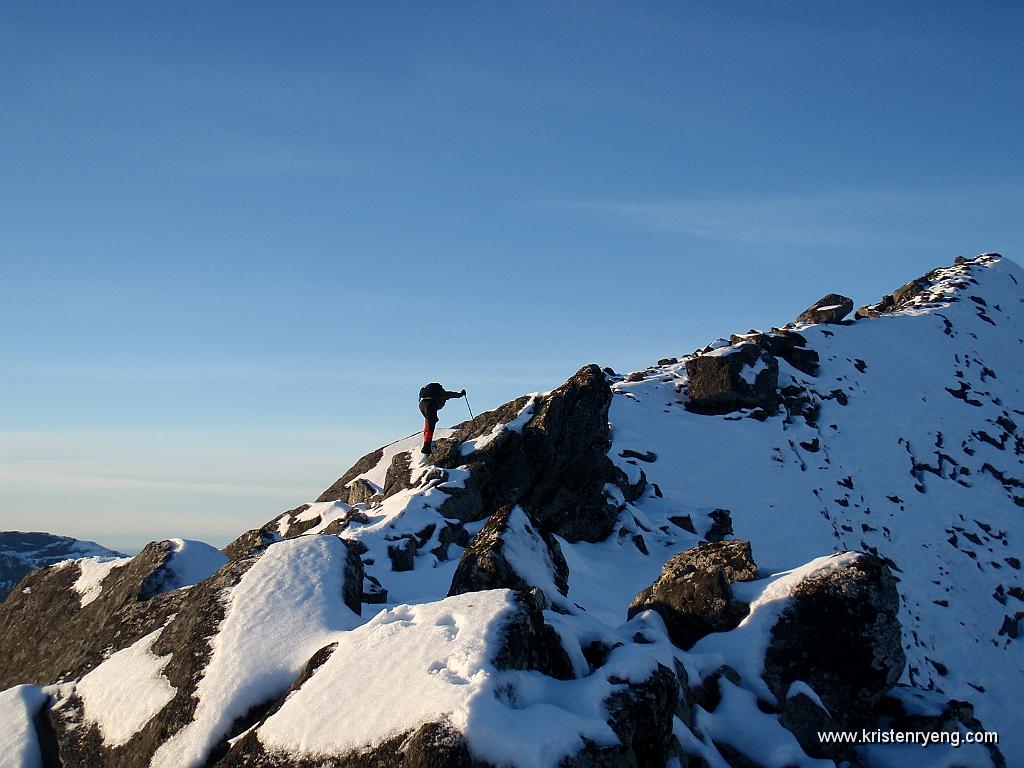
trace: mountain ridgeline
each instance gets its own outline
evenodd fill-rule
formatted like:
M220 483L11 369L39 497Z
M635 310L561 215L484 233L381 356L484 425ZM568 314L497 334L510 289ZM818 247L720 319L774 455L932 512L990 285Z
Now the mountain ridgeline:
M850 298L829 293L784 327L740 333L627 374L588 364L552 392L530 393L437 435L435 452L423 458L413 437L370 452L319 497L246 532L221 552L184 540L152 543L134 558L74 561L32 571L0 605L0 733L13 765L106 768L381 768L590 767L779 768L786 766L1000 766L1024 764L1022 665L1024 486L1024 271L995 253L936 269L855 312ZM844 743L821 734L872 731L946 734L937 744ZM999 743L965 743L982 729L999 732Z

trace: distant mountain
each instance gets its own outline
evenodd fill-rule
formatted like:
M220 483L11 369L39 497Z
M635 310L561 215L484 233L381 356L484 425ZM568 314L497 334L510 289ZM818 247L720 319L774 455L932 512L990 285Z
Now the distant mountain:
M2 601L18 582L26 575L33 570L68 560L93 557L120 558L124 555L92 541L80 540L69 537L40 532L0 531L0 601Z
M1024 270L993 253L931 271L854 313L852 299L830 292L785 326L734 334L627 374L588 364L554 391L526 394L437 436L433 454L422 455L418 436L370 451L318 497L244 533L224 550L181 540L151 543L133 559L81 560L31 573L0 605L0 750L11 764L99 768L904 768L1024 766L1024 358ZM643 302L643 276L624 264L622 300L599 307L643 334L653 324L678 324L688 296L684 285L670 306ZM737 278L722 275L723 307Z

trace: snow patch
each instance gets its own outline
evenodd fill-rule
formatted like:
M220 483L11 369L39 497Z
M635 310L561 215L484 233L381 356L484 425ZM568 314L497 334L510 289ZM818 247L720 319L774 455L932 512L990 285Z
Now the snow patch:
M344 631L359 625L361 621L342 601L347 550L344 543L335 536L305 536L272 544L227 595L226 615L211 642L212 655L195 694L198 702L193 721L164 743L153 757L152 768L197 768L204 765L211 749L226 735L232 723L255 706L282 695L291 685L311 656L319 649L336 640Z
M102 582L113 569L125 565L131 561L131 557L118 558L103 556L97 556L74 561L79 565L80 575L72 587L80 595L80 604L83 608L98 598L102 590Z
M48 698L41 688L35 685L20 685L0 692L0 763L5 768L42 768L42 758L33 719L35 715L47 703Z
M163 674L163 670L171 659L171 654L159 657L152 653L151 648L162 632L161 628L113 655L82 678L75 688L83 703L85 720L98 726L105 745L115 747L125 744L157 714L174 697L175 691Z

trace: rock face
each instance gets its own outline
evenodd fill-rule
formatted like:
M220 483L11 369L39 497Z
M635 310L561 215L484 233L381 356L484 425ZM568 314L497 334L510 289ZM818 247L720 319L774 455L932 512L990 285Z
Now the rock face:
M463 489L452 490L452 497L439 509L443 516L466 521L484 519L506 505L520 505L545 532L555 533L571 541L601 541L610 534L619 510L603 490L606 483L623 482L623 476L607 456L611 444L608 423L611 390L601 369L593 364L580 369L567 383L532 403L533 414L519 431L507 429L466 457L462 454L463 442L491 433L496 426L512 421L530 402L522 397L458 430L451 438L439 441L429 462L444 469L463 466L472 472Z
M173 552L171 541L152 542L127 563L112 570L100 583L100 594L86 605L73 587L82 574L81 565L75 563L35 571L25 578L0 606L0 645L5 651L0 657L0 689L21 683L49 684L64 679L73 679L102 660L104 649L125 647L161 625L169 615L179 609L183 595L177 592L160 595L157 585L163 582L164 572Z
M94 542L40 532L0 531L0 602L23 577L33 570L55 564L62 561L87 557L103 556L108 557L122 557L121 553L109 549Z
M778 362L774 356L754 342L745 342L737 345L720 349L688 359L685 364L688 378L686 409L703 414L726 414L742 408L760 408L769 414L776 413L779 404L778 383Z
M551 592L556 592L563 596L567 594L569 574L565 559L554 536L538 531L521 508L506 505L495 513L462 554L448 595L499 588L527 591L537 587L552 597Z
M852 299L843 295L831 293L824 296L796 317L795 323L839 323L853 310L854 304Z
M898 619L899 598L891 571L882 560L870 554L860 554L851 565L836 568L823 575L807 578L796 587L791 602L772 630L770 643L765 658L765 680L781 699L792 682L799 680L811 685L831 713L843 724L855 726L899 679L906 661L901 642L901 631Z
M749 541L721 541L704 544L675 556L664 565L660 578L634 598L627 615L631 618L643 610L654 610L662 616L672 642L687 650L699 639L707 634L733 629L747 614L749 606L732 598L731 582L754 580L757 569L752 558Z

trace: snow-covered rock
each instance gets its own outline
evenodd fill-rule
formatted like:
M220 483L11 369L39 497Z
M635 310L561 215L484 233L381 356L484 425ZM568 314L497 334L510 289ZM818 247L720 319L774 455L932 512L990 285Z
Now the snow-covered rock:
M1020 622L1024 617L1020 514L1024 503L1024 271L989 253L913 280L857 318L726 335L691 355L667 356L627 377L589 365L552 392L527 394L440 434L432 457L420 456L415 435L368 454L319 497L243 534L220 556L198 547L188 556L172 542L155 543L129 561L56 566L35 572L0 608L0 683L14 687L0 694L1 737L15 755L57 750L63 766L199 766L263 768L473 766L762 766L996 766L1024 764ZM998 730L999 745L826 744L818 735L853 725L899 733ZM701 409L703 367L722 364L731 405ZM690 611L716 620L684 638L673 621Z
M119 553L93 542L40 532L0 531L0 602L26 574L34 570L56 564L63 561L91 557L113 558L124 557Z

